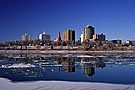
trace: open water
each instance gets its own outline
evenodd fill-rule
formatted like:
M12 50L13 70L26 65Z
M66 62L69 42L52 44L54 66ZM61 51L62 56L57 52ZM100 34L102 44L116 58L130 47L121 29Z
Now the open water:
M48 54L50 55L44 54L0 54L0 77L2 78L6 78L12 81L12 82L33 81L62 81L91 82L113 83L122 84L135 84L135 53L91 53L89 54Z

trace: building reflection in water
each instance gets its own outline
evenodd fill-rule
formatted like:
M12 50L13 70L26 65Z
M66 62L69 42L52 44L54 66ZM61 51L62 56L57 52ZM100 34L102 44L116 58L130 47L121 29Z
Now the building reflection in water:
M99 68L103 69L104 66L105 68L105 63L103 62L104 60L102 59L96 59L95 61L95 58L81 58L81 62L82 64L81 65L84 70L84 74L89 77L93 76L95 73L95 68ZM102 60L103 60L103 61L102 61Z
M57 57L53 60L56 60L58 65L60 65L62 62L62 58L58 57ZM60 66L58 66L58 72L60 72Z
M63 67L64 71L70 73L75 72L75 60L72 58L64 57L63 60Z
M106 66L104 62L98 62L93 65L94 68L98 68L102 69Z
M93 76L95 73L95 68L90 64L85 64L84 67L84 74L87 76Z

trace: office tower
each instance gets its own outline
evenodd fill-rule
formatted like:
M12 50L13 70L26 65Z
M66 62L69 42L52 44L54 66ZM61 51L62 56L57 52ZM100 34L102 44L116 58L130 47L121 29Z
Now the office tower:
M58 30L58 34L57 41L62 41L61 38L60 34L60 30Z
M93 35L93 39L94 39L98 41L105 41L105 35L102 34L104 33L99 33L101 34L97 34Z
M68 30L63 32L63 40L66 41L75 41L75 31L73 30L69 30L71 29Z
M51 36L45 32L41 33L43 34L39 34L39 40L43 41L48 40L52 39L51 38Z
M22 35L22 41L30 41L31 40L31 36L26 34L24 35Z
M88 26L84 28L84 40L86 40L93 39L94 31L95 28L91 26L87 25Z

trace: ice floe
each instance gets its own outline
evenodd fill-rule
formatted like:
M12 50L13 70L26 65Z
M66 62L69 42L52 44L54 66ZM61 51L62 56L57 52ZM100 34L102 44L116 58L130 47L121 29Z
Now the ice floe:
M28 68L35 67L37 66L29 64L25 64L19 63L21 64L10 64L2 65L1 68Z

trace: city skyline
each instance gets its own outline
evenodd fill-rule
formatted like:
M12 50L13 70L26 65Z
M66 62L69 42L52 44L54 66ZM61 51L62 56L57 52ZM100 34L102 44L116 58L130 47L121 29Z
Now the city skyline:
M104 33L107 37L106 39L110 40L115 39L122 39L123 41L130 40L135 40L134 35L134 29L135 29L134 25L135 17L134 19L135 14L134 11L135 7L134 5L135 1L133 0L99 0L63 0L37 0L7 0L1 0L0 3L0 13L1 11L0 18L0 32L1 30L0 37L0 42L19 40L21 40L20 36L26 33L32 36L32 39L38 39L38 35L45 29L47 33L51 35L51 39L54 40L57 38L57 32L59 28L62 36L63 31L70 29L72 29L76 31L76 40L78 40L85 26L89 25L88 24L93 26L94 27L96 32L94 33Z

